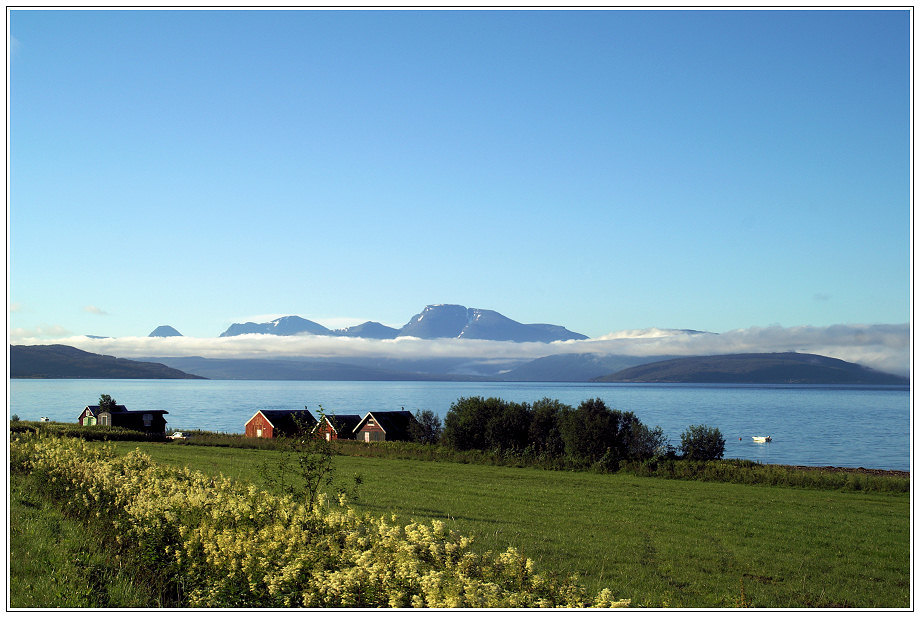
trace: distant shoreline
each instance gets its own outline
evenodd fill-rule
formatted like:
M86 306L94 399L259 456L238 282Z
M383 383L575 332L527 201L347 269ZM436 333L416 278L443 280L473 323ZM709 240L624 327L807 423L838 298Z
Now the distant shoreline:
M892 476L906 478L910 478L910 471L865 468L861 467L856 468L829 466L809 466L782 464L765 464L779 466L795 470L816 471L822 471L832 473L846 473L867 474L877 476Z

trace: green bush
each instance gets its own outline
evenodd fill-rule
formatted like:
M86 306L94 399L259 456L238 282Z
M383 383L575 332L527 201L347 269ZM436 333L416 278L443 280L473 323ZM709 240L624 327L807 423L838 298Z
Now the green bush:
M690 425L686 431L681 434L681 442L680 449L684 457L691 460L707 461L723 459L725 446L725 441L721 431L717 428L704 425Z

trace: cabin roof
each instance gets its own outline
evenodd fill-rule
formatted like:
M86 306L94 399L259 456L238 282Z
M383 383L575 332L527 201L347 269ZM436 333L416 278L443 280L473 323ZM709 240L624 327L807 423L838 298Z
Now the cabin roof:
M148 414L168 414L167 410L135 410L129 411L124 405L118 404L110 410L110 413L114 415L125 415ZM100 406L96 405L94 406L86 406L85 411L87 408L94 417L100 413Z
M307 409L285 410L265 410L259 409L256 413L250 420L259 414L266 418L273 428L286 432L297 432L303 424L306 429L310 429L316 424L316 420L311 413Z
M334 428L337 433L352 433L355 426L361 421L362 417L357 414L331 414L323 416L330 426Z

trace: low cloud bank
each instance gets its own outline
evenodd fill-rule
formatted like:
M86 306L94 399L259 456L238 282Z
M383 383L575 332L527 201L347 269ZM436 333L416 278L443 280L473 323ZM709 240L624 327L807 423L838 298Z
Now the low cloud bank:
M166 337L133 337L98 339L81 336L53 338L13 337L10 343L21 345L65 344L91 352L129 358L150 357L199 356L210 358L346 357L426 358L470 358L502 360L527 360L555 354L584 353L642 356L671 355L703 355L762 352L799 352L830 356L901 376L910 374L910 328L908 324L882 325L838 325L827 327L753 327L718 334L654 329L615 332L596 339L538 343L453 339L424 340L410 337L385 340L305 335L300 336L246 335L218 338Z

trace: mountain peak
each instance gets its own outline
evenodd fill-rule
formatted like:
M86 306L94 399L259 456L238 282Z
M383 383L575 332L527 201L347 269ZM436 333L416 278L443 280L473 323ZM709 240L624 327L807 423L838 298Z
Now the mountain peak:
M412 336L425 339L444 338L480 339L525 342L550 342L558 340L587 339L587 336L569 331L561 326L545 324L521 324L493 310L465 307L453 304L427 305L422 312L414 316L400 331L401 336Z
M182 336L182 334L174 328L168 325L161 325L152 331L147 337L167 337Z
M296 316L292 315L278 318L269 322L261 323L248 322L232 324L220 337L228 337L246 334L269 334L286 336L291 335L306 334L329 335L333 332L318 323Z
M348 337L358 337L368 339L392 339L398 336L400 330L386 326L378 322L367 321L359 325L340 329L333 330L333 334Z

